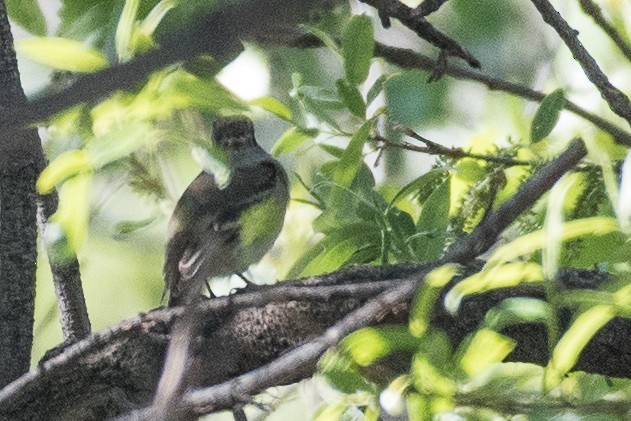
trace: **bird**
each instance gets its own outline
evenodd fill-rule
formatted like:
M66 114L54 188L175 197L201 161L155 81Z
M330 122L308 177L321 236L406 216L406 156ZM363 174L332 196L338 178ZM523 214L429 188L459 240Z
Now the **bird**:
M202 287L211 278L243 273L251 265L259 261L270 249L281 231L289 199L289 183L287 175L282 165L257 144L252 121L244 116L218 117L213 123L212 136L212 146L224 152L229 176L225 183L217 175L204 170L190 183L176 204L168 226L168 238L165 250L164 272L165 286L169 293L168 307L191 304L201 297Z

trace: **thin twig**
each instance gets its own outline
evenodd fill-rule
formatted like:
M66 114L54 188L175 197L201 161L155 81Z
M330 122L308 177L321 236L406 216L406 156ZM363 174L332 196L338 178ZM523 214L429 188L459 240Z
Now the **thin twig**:
M588 79L594 84L599 91L601 95L609 105L612 111L626 120L631 126L631 102L627 96L621 91L610 83L609 79L602 71L595 60L589 53L578 39L577 31L570 27L555 8L550 4L548 0L531 0L541 15L545 22L553 28L566 45L571 52L574 58L580 65Z
M621 51L630 62L631 60L631 47L611 24L605 19L599 6L591 0L578 0L581 6L583 11L592 18L611 39L614 43Z
M374 139L382 142L388 146L434 155L447 156L455 159L468 158L472 158L512 166L529 166L534 164L530 162L505 157L472 153L456 147L449 148L434 142L420 135L409 128L395 123L394 128L404 134L427 145L426 147L419 146L404 142L394 142L380 136Z
M444 69L445 74L458 79L475 81L481 83L492 90L500 91L534 101L541 102L547 95L522 85L485 75L479 72L453 66L448 64ZM403 68L414 68L433 72L436 66L435 60L408 49L387 46L378 42L375 47L375 54L391 63ZM631 134L618 126L590 112L570 101L566 100L564 108L592 123L612 136L619 144L631 146Z
M476 154L467 152L460 148L448 148L441 145L437 148L430 146L425 147L411 144L407 142L396 142L380 136L375 136L373 140L383 143L386 148L396 148L433 155L445 156L456 159L469 158L477 159L490 162L493 162L509 166L526 166L533 165L531 162L516 160L499 156L485 155Z

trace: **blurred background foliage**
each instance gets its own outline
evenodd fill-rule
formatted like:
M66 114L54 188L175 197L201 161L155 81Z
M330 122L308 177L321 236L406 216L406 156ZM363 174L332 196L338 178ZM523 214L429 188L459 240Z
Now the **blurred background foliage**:
M619 186L626 149L614 144L610 136L562 108L567 98L622 126L528 1L451 0L428 19L479 59L484 73L552 94L540 105L467 81L444 77L430 84L425 70L404 70L373 56L374 40L437 57L437 51L394 20L390 29L383 29L374 9L356 1L340 2L332 9L319 11L303 29L319 37L328 46L311 49L246 45L244 51L229 64L204 57L155 72L142 86L112 95L94 106L78 105L50 119L40 131L50 164L37 184L42 193L58 186L62 203L45 237L55 259L78 253L92 329L99 330L161 304L163 285L161 272L167 220L177 198L203 165L204 146L208 144L210 123L216 115L245 113L255 120L257 138L263 147L277 155L291 173L292 199L284 230L275 247L262 262L251 269L253 280L262 283L332 271L346 264L433 261L459 236L471 230L491 207L497 207L517 191L524 179L579 135L586 140L591 160L556 187L554 201L543 200L509 229L482 272L450 292L446 306L455 312L464 296L519 283L554 279L558 266L607 269L620 280L588 307L581 296L566 299L588 311L581 321L594 329L606 322L607 304L626 300L629 248L625 245L630 211L618 205ZM302 389L317 389L321 400L305 405L317 419L377 419L380 406L395 414L407 407L412 415L452 411L465 389L471 402L491 396L502 402L519 388L525 401L546 387L567 393L554 398L592 402L614 392L629 400L629 385L578 375L561 380L583 348L550 338L564 362L556 372L529 365L497 365L515 345L497 331L507 324L538 320L554 330L554 307L538 300L505 301L467 342L454 351L443 333L430 329L429 314L439 290L456 272L450 266L434 273L415 303L409 326L366 329L349 336L339 351L329 353L321 362L322 377ZM222 2L159 0L92 0L28 1L6 0L14 31L23 85L30 97L61 90L82 74L118 64L152 48ZM628 62L573 1L558 5L617 87L629 92ZM39 253L34 361L62 340L46 253ZM404 135L409 129L443 146L461 147L471 153L529 161L532 165L515 165L470 158L452 159L403 150L402 142L419 143ZM370 379L363 369L395 351L412 352L411 373L382 383ZM628 35L631 9L625 1L601 1L619 32ZM470 404L458 414L488 420L502 412ZM212 284L217 293L227 293L241 281L220 279ZM290 398L284 413L306 404ZM295 386L278 394L297 395ZM544 403L537 415L550 414Z

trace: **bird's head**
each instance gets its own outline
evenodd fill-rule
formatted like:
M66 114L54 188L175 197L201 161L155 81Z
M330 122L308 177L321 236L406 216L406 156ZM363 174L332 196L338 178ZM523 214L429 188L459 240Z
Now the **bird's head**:
M233 151L237 151L251 147L258 146L254 134L253 122L248 118L241 116L235 116L231 117L225 117L217 118L213 124L213 143L229 153Z

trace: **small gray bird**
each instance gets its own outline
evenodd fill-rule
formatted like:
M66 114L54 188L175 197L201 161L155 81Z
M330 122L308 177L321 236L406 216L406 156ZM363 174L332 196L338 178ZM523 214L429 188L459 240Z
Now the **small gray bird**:
M225 152L230 176L226 184L218 183L215 175L202 171L191 183L178 201L170 221L164 268L165 284L170 293L168 306L185 305L197 299L201 293L201 288L210 278L242 273L252 264L260 260L272 246L282 227L289 198L289 185L286 173L280 164L256 143L252 121L244 117L217 118L213 125L213 144Z

